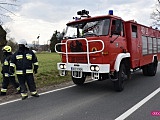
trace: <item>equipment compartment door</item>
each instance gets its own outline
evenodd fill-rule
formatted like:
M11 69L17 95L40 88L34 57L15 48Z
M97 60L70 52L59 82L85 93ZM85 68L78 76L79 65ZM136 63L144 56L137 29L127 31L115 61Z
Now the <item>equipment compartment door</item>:
M131 34L131 48L132 46L131 51L132 49L131 53L133 66L134 68L139 66L140 64L141 50L142 49L141 46L142 48L141 42L139 37L140 37L138 34L138 27L137 26L132 24L131 27L131 31L132 29Z

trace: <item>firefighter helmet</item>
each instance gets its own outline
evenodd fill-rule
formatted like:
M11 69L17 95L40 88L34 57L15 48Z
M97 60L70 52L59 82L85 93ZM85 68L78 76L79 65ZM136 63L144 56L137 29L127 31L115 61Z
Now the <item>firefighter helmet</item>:
M19 46L21 44L22 44L26 47L28 48L27 41L24 39L22 39L18 41Z
M5 52L11 52L12 50L13 49L9 46L5 46L1 49Z

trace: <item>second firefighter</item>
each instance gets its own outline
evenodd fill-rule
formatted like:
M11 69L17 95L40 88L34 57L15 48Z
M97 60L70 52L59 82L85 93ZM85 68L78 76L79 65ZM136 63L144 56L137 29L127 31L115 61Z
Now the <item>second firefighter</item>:
M2 50L3 52L2 66L2 70L1 73L3 74L3 78L1 91L1 95L6 95L7 91L7 89L10 83L17 89L17 93L21 93L20 92L19 82L18 84L15 79L15 75L14 74L10 75L9 68L9 66L12 54L12 48L9 46L4 46Z

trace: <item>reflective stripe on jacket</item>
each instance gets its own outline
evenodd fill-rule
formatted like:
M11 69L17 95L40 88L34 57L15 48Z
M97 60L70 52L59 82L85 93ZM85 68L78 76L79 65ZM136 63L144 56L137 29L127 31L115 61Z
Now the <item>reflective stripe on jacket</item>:
M1 92L7 92L7 89L1 88Z
M10 70L13 74L14 70L14 65L16 68L16 74L28 74L33 73L33 69L38 69L38 61L36 56L33 52L32 50L26 49L25 51L21 51L19 50L13 54L12 59L11 57Z
M2 56L4 57L2 61L2 73L4 77L7 77L12 76L8 73L10 73L9 69L10 65L10 62L12 54L11 52L10 54ZM12 75L13 77L14 75L15 74ZM13 67L14 69L14 66Z

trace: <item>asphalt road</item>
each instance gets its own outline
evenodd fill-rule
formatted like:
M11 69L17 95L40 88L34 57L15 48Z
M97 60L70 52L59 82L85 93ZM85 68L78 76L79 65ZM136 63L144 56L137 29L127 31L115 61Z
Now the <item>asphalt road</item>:
M122 92L115 92L113 89L113 85L110 80L102 81L96 81L84 84L83 86L76 86L46 94L42 95L38 98L31 97L23 101L21 100L14 102L2 105L0 105L0 120L113 120L117 118L129 109L142 100L147 96L160 87L160 67L158 67L158 71L156 76L152 77L142 76L142 72L138 72L132 75L132 80L128 81L125 86L125 90ZM126 120L159 120L160 117L152 116L151 113L153 111L160 111L160 92L152 98L127 117Z

